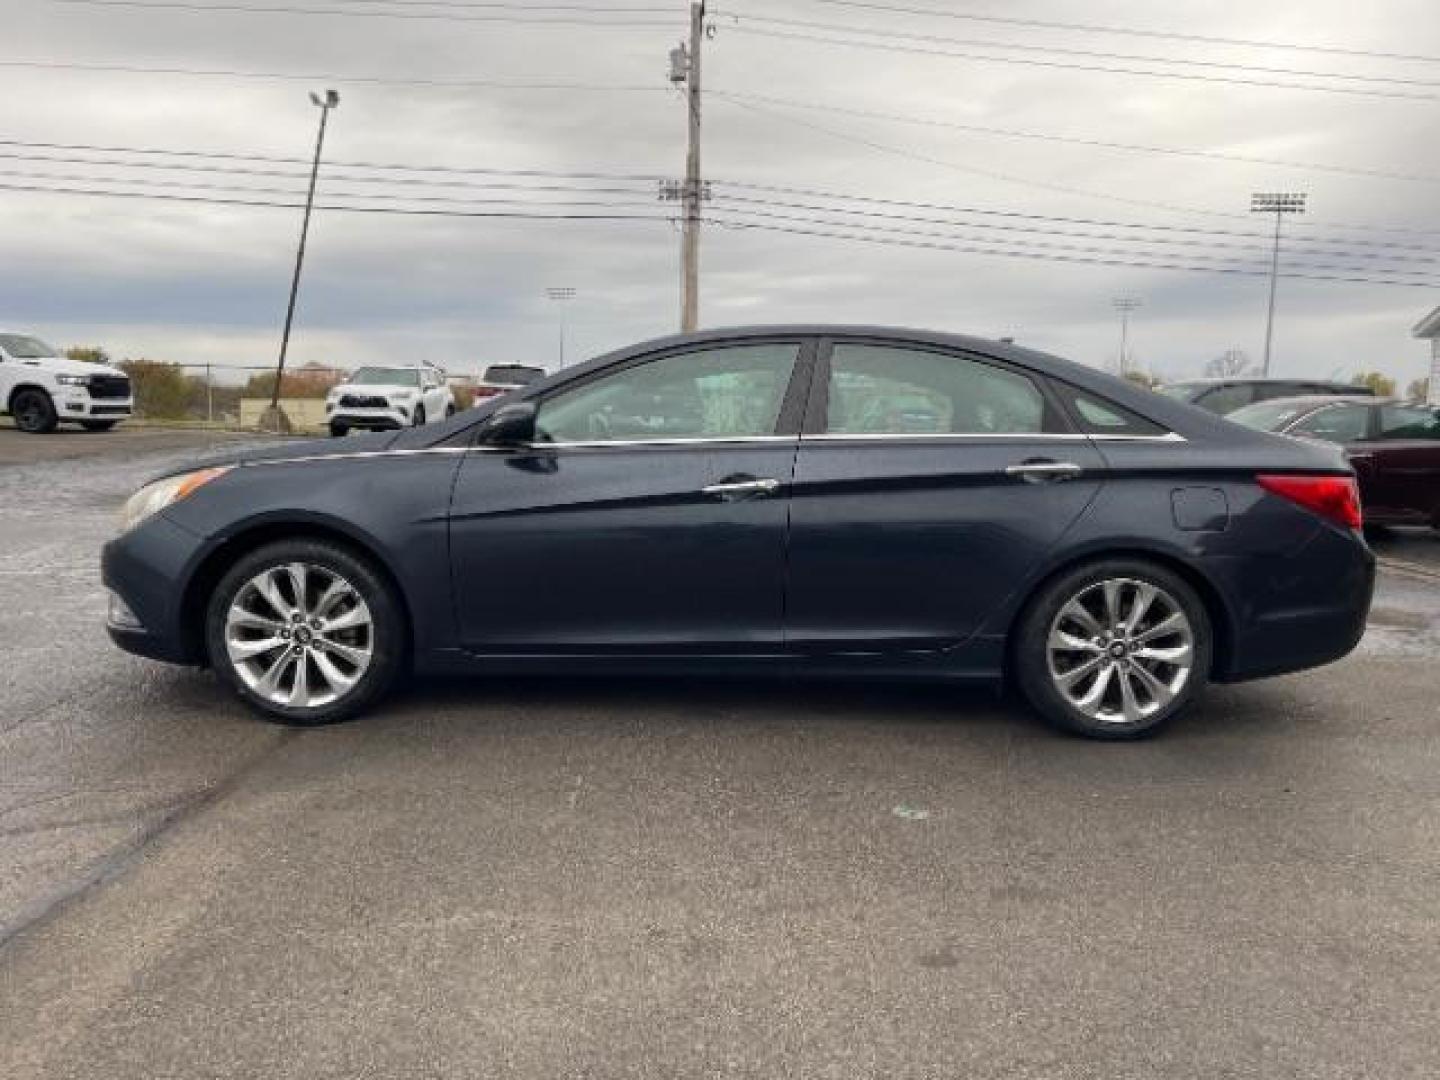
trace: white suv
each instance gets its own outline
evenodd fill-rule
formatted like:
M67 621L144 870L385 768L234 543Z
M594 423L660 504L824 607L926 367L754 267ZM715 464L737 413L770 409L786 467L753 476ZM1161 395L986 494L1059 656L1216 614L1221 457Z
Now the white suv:
M422 425L443 420L456 412L454 397L441 370L430 365L366 367L360 369L344 383L332 389L326 397L326 417L332 436L343 436L353 428L380 430Z
M9 413L20 431L37 434L53 432L61 422L77 422L89 431L106 431L133 413L131 382L123 371L106 365L70 360L42 340L23 334L0 332L0 412Z

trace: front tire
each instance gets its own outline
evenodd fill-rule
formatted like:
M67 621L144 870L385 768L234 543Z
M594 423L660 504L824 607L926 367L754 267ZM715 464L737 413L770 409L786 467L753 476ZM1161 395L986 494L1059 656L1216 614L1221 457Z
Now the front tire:
M47 434L55 431L58 425L58 416L49 394L39 389L26 389L16 394L11 404L11 409L16 428L28 434Z
M312 539L271 543L241 558L222 578L210 598L206 618L206 645L212 666L245 703L270 720L290 725L318 725L349 719L375 702L393 685L403 665L406 642L405 624L395 591L369 561L336 544Z
M414 427L420 427L425 425L426 421L426 412L423 405L417 405L416 409L414 413L412 422Z
M1210 670L1213 636L1205 606L1189 583L1168 569L1145 560L1117 559L1092 563L1069 571L1043 585L1015 627L1012 654L1019 688L1039 714L1068 731L1099 739L1131 739L1150 734L1189 706L1202 693Z
M333 423L329 425L329 432L332 437L343 437L349 434L349 429L348 425L337 423Z

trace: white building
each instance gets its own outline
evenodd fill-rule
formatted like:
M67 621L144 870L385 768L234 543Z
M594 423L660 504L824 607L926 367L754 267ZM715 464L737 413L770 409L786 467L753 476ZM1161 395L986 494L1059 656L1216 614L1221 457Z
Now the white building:
M1429 340L1431 349L1431 360L1429 378L1428 404L1440 406L1440 307L1436 307L1411 330L1414 337Z

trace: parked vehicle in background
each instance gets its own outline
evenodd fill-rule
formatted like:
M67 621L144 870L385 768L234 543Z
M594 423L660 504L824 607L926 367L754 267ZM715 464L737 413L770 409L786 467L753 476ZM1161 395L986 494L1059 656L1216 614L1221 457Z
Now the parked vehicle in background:
M455 399L442 370L432 365L363 367L343 383L331 389L326 396L326 418L332 436L345 436L351 429L388 430L442 421L455 414Z
M540 367L517 364L496 364L486 368L481 380L474 388L473 397L473 405L478 406L491 399L524 387L544 377L546 372Z
M1258 403L1230 414L1227 420L1255 429L1326 441L1341 445L1356 471L1366 523L1377 525L1429 525L1440 530L1440 408L1357 396L1339 398L1311 396Z
M1223 416L1250 404L1273 399L1310 395L1374 395L1368 387L1329 381L1237 377L1194 380L1164 384L1157 388L1161 394L1196 405Z
M0 411L11 415L18 430L39 435L54 431L60 423L77 423L89 431L107 431L134 412L131 379L119 368L69 359L40 339L24 334L0 332Z
M1337 449L1248 430L1075 363L994 341L912 330L801 325L708 331L644 343L567 370L434 428L368 436L330 448L270 446L165 476L137 492L103 558L112 637L127 650L176 663L210 663L243 700L272 719L307 725L350 717L377 699L403 670L500 673L861 675L1014 685L1049 720L1095 738L1130 738L1150 731L1192 703L1208 681L1234 682L1322 665L1349 652L1363 634L1375 562L1361 535L1354 476Z

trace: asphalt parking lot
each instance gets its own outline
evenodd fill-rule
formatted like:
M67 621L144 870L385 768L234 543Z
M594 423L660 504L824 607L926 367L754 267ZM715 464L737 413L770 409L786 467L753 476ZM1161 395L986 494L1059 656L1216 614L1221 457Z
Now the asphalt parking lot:
M1378 546L1405 566L1383 571L1370 633L1354 657L1313 673L1211 691L1202 708L1153 741L1108 746L1060 736L991 696L921 688L747 683L454 682L413 687L358 724L303 732L257 722L206 675L121 655L105 639L96 557L120 501L148 474L230 436L145 432L27 438L0 427L0 1077L567 1077L1434 1077L1440 1058L1440 535L1394 534Z

